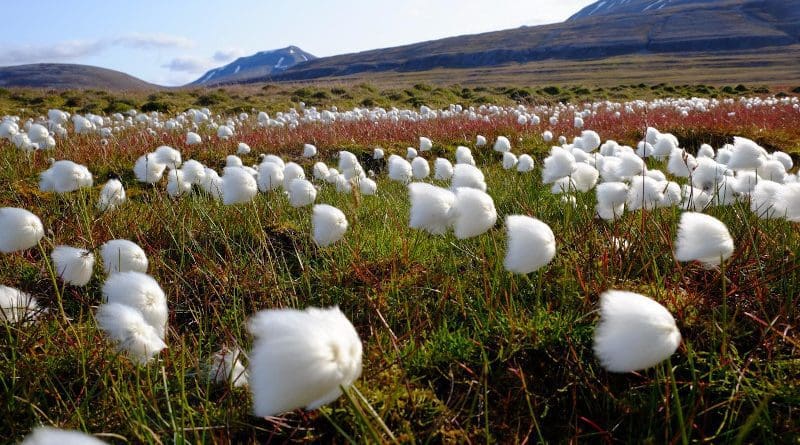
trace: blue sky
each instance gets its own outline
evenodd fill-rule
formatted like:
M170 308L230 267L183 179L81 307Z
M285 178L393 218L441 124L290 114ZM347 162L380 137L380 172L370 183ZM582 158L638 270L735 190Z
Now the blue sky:
M261 51L295 45L317 56L325 56L399 45L445 37L563 21L593 0L415 0L391 2L359 0L261 1L155 1L121 2L105 0L90 0L75 2L41 0L31 4L9 1L3 5L5 19L0 31L0 66L42 62L82 63L119 70L157 84L180 85L198 78L205 70L228 63L237 57Z

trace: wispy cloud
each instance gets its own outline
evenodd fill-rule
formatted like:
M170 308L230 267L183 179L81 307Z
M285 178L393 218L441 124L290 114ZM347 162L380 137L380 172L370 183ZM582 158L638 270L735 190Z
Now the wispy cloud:
M188 56L181 56L173 59L168 63L161 66L172 71L191 73L201 73L213 67L213 61L205 58Z
M156 33L154 34L128 34L108 39L61 41L46 45L14 44L3 44L0 48L0 66L47 62L71 62L101 53L111 47L122 47L135 49L148 50L163 48L189 48L195 43L185 37Z
M229 49L216 51L212 57L215 62L223 63L228 62L242 56L244 54L242 50L237 48L232 48L234 49Z
M188 38L160 33L150 34L145 34L135 33L118 37L112 41L115 44L135 48L143 49L166 48L172 47L177 48L189 48L194 46L194 42Z
M77 59L95 54L105 49L106 45L103 41L63 41L52 45L3 45L0 49L0 65L24 64L42 62L63 62L72 61Z

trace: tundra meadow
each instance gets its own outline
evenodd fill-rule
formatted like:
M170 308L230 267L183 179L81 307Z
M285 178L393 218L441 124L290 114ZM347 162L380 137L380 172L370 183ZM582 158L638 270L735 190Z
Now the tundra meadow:
M562 443L796 443L800 438L800 261L800 184L795 165L800 147L800 99L791 95L750 94L745 96L447 105L310 105L295 101L281 110L190 108L178 111L67 112L57 108L8 114L0 124L0 441L97 440L109 443Z

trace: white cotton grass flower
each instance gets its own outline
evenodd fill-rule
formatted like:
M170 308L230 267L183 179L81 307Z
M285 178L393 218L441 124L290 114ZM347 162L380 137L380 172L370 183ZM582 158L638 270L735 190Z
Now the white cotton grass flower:
M5 253L10 253L28 249L37 245L44 235L44 231L42 223L38 216L24 209L12 207L4 207L0 209L0 252Z
M645 165L643 159L633 153L623 152L618 156L619 164L617 164L615 174L620 178L631 178L635 176L640 175L645 171Z
M205 166L198 161L191 159L182 164L181 169L183 173L184 179L191 184L200 186L203 182L205 178Z
M202 139L200 135L194 132L188 132L185 139L186 146L187 145L198 145L202 143Z
M590 130L584 130L581 134L580 141L581 139L580 149L586 152L592 152L596 150L600 147L601 143L601 139L598 133L594 131Z
M664 199L663 191L664 187L661 182L647 176L636 176L631 179L630 186L628 190L628 197L626 203L629 210L633 211L641 209L651 210L657 207Z
M674 149L670 154L667 166L667 171L674 176L688 178L693 170L697 167L697 162L694 156L681 149Z
M241 142L237 144L237 150L236 154L239 155L246 155L250 153L251 152L251 148L247 143Z
M93 271L95 261L95 257L90 251L83 249L60 245L54 248L51 255L56 274L63 279L66 283L76 286L84 286L90 281Z
M455 156L456 160L456 164L466 164L474 166L476 165L475 161L469 148L464 146L458 146L456 149Z
M422 152L430 151L432 149L433 145L432 140L426 137L419 137L419 151Z
M165 146L159 146L153 153L157 162L164 164L168 167L172 169L176 169L181 166L182 160L181 153L177 150L169 146L163 145Z
M107 443L81 431L71 430L66 430L45 426L41 426L33 429L31 433L26 436L20 445L104 445Z
M212 382L228 384L235 388L248 385L248 373L241 361L242 353L238 348L224 348L214 354L208 369L209 378Z
M784 152L780 151L776 151L771 154L771 158L778 161L782 163L785 171L791 170L793 166L793 161L790 155Z
M663 190L663 196L661 200L657 206L662 208L675 206L680 204L683 200L682 190L680 185L678 183L671 181L660 182L662 185L665 184Z
M320 247L327 247L343 238L348 226L348 222L343 212L339 209L330 205L324 204L318 204L313 207L312 216L312 236L315 243Z
M478 147L482 147L486 145L487 144L487 140L485 136L479 135L476 136L476 141L475 146Z
M776 194L774 200L774 206L776 215L789 221L794 222L800 222L800 183L792 183L782 186Z
M166 164L162 163L155 154L149 153L138 158L134 166L134 173L137 181L145 183L154 184L160 181L166 168Z
M200 184L200 188L214 199L218 201L222 200L222 193L223 183L222 179L215 170L206 167L204 171L204 175L202 183Z
M100 304L95 317L99 326L117 346L120 351L129 354L134 361L139 364L145 364L161 351L167 347L163 339L155 328L146 321L142 313L132 306L116 303Z
M520 274L527 274L533 272L550 263L555 255L556 249L555 237L550 227L545 223L537 219L521 215L508 215L506 219L506 225L508 241L504 264L505 269L510 272Z
M369 196L375 195L377 191L377 185L375 181L369 178L361 178L358 180L359 190L362 195Z
M352 192L352 186L345 176L341 174L338 175L337 174L333 183L338 194L339 193L348 194Z
M172 169L167 175L168 180L167 187L167 192L170 197L174 198L178 198L190 192L192 187L192 183L185 179L185 176L182 170L178 169Z
M680 207L685 210L696 211L701 211L708 207L714 197L705 191L687 184L682 185L682 192L683 200Z
M418 157L413 159L411 163L412 171L412 178L418 180L427 178L430 174L430 168L428 162L424 158Z
M750 195L750 208L752 212L762 219L772 219L780 217L784 215L779 214L776 205L777 198L779 193L782 189L783 185L767 180L759 180L755 185Z
M253 395L255 416L272 416L299 408L313 410L333 401L342 394L342 388L348 389L362 373L362 343L352 324L337 307L327 308L309 308L305 310L281 309L260 311L248 322L248 329L255 337L253 349L249 356L249 384Z
M660 136L657 141L653 146L653 151L652 155L657 158L664 158L670 156L673 151L679 148L679 143L676 137L672 135L667 133ZM712 157L713 155L713 149L712 151Z
M406 160L396 155L390 155L388 162L388 175L391 180L403 183L408 183L411 179L413 175L413 170L411 164Z
M119 272L136 271L146 274L149 263L145 253L138 245L128 240L119 239L109 241L102 245L100 250L106 274L111 274Z
M549 130L547 130L543 132L541 136L544 142L551 142L553 139L553 133Z
M317 191L313 184L309 181L299 178L295 178L289 185L288 192L289 204L296 208L307 206L313 204L316 199Z
M18 289L2 285L0 285L0 321L12 324L29 322L34 320L40 311L37 301L34 297Z
M497 214L493 199L489 195L482 191L474 188L464 187L460 187L455 190L455 201L451 209L450 216L453 226L456 238L461 239L465 239L481 235L493 227L497 218Z
M342 150L338 152L338 170L343 173L355 169L359 166L359 162L357 156L351 152Z
M379 148L375 148L373 151L373 160L379 160L384 158L385 154L383 149Z
M516 168L518 172L528 172L533 171L535 167L535 163L533 159L529 154L523 154L519 156L517 163Z
M234 155L230 155L226 156L226 167L242 167L243 165L243 161L238 156Z
M713 217L705 214L693 212L684 212L679 223L677 238L675 242L675 258L680 262L699 261L705 268L712 268L731 257L734 250L733 240L725 224Z
M455 190L462 187L473 188L484 192L487 188L484 175L481 170L474 166L469 164L456 164L451 179L451 189Z
M272 154L268 154L266 155L262 155L263 159L262 158L262 163L273 163L279 166L281 170L282 171L286 166L286 164L282 158L276 155Z
M502 166L505 170L509 170L515 167L518 163L518 159L511 151L503 152Z
M303 157L308 158L310 158L316 156L318 151L316 146L312 144L304 144L303 149Z
M291 183L296 179L305 179L305 172L301 166L293 162L288 162L283 170L283 186L284 190L288 190Z
M312 171L314 179L321 181L325 180L328 176L330 172L328 166L323 162L316 162L313 166Z
M87 167L68 160L61 160L53 163L52 167L41 173L39 185L41 191L53 191L57 193L69 193L84 188L93 186L93 178Z
M553 183L550 191L554 194L567 194L576 191L576 185L570 176L560 178Z
M257 186L261 192L265 192L278 189L283 186L284 176L284 167L281 167L279 164L265 161L258 166Z
M426 183L411 183L408 188L410 203L410 218L409 227L424 230L434 235L442 235L446 233L451 224L450 211L455 202L455 195L449 190L431 185Z
M597 183L599 176L599 171L587 163L576 163L572 172L569 178L573 181L575 189L580 192L587 192L593 189Z
M155 279L146 274L138 272L123 272L110 275L104 284L102 290L103 297L106 302L126 305L134 308L142 314L146 322L153 327L161 339L165 337L168 314L168 308L165 294Z
M636 293L609 289L600 296L600 320L594 331L594 352L603 367L610 372L623 373L643 370L654 366L669 358L677 349L681 341L681 335L674 318L665 307L648 297Z
M618 218L623 214L628 195L628 185L622 182L605 182L598 185L595 190L597 199L596 212L603 220L614 220Z
M258 187L256 179L244 169L235 167L225 167L222 179L222 199L224 205L246 204L252 201L258 192Z
M770 159L764 161L761 166L756 169L756 173L760 178L779 183L784 183L787 173L784 164L780 161L776 159Z
M716 188L726 175L731 174L728 168L723 164L719 164L711 158L704 157L697 159L697 165L691 175L691 181L693 186L708 192Z
M697 155L697 157L702 157L715 158L714 148L707 144L702 144L698 150Z
M106 183L101 190L97 204L97 209L103 212L112 210L123 204L126 200L126 193L122 184L118 178L111 178Z
M492 149L497 152L507 152L511 150L511 144L507 137L503 136L498 136Z
M761 166L768 154L765 149L752 140L740 137L734 137L734 141L730 158L727 163L727 167L733 170L754 170Z
M450 161L444 158L437 158L434 162L434 180L450 180L453 174L453 166Z
M542 180L544 184L550 184L559 179L570 175L574 169L575 165L575 158L573 154L564 148L555 146L551 148L549 155L543 160L544 164L542 174Z

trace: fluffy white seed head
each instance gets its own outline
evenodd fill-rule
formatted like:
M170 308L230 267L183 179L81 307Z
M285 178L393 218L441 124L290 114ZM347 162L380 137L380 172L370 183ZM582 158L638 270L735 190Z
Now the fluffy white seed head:
M94 255L87 250L62 245L54 248L51 254L55 271L64 281L72 285L79 286L84 286L90 281L92 274L95 261Z
M475 166L475 162L470 149L464 146L457 146L455 154L456 160L456 164L466 164L470 165Z
M630 211L634 211L643 208L649 210L656 208L664 198L663 192L665 188L665 185L647 176L636 176L631 179L631 183L628 192L628 196L626 204Z
M376 194L377 190L377 185L375 181L369 178L360 178L358 181L359 186L359 190L362 195L371 196Z
M205 166L198 161L191 159L184 163L181 170L182 170L184 178L186 181L193 185L201 185L205 177Z
M451 179L451 189L455 190L462 187L473 188L478 190L485 191L487 187L485 182L485 178L481 170L474 166L469 164L456 164Z
M237 155L246 155L250 153L251 151L251 147L247 144L243 142L240 142L237 147Z
M177 198L191 191L192 185L187 179L186 181L183 171L179 169L169 170L167 176L168 180L167 187L167 192L170 197Z
M600 147L601 143L601 139L598 133L594 131L590 130L582 131L580 139L581 140L580 149L586 152L592 152L596 150Z
M545 223L537 219L520 215L511 215L506 217L506 225L508 241L504 264L505 269L510 272L520 274L527 274L535 271L547 264L553 259L556 249L555 237L550 227Z
M497 214L493 200L489 195L482 191L474 188L464 187L455 188L455 201L451 209L450 217L453 222L455 236L459 239L465 239L481 235L493 227L497 218Z
M110 179L101 190L97 204L98 211L109 211L116 208L125 202L126 198L126 193L122 184L118 179Z
M671 174L677 177L689 177L691 172L697 167L697 162L693 156L681 149L676 148L670 152L667 168L667 171Z
M441 235L445 234L451 224L451 218L450 211L454 204L455 200L455 196L451 191L425 183L411 183L408 188L410 201L410 218L409 227L424 230L435 235Z
M107 242L101 246L101 256L103 261L106 274L110 274L118 272L135 271L143 273L147 273L148 264L148 260L144 251L136 244L130 241L122 239L116 239Z
M290 203L293 207L297 208L313 204L316 198L317 190L310 181L296 177L289 185L288 192L288 196Z
M310 158L316 156L317 152L317 147L311 144L304 144L303 151L303 157L308 158Z
M511 150L511 144L509 140L504 136L498 136L493 147L494 151L501 152L507 152Z
M283 184L284 190L288 190L291 182L296 179L305 179L305 174L303 168L299 165L293 162L288 162L283 171Z
M439 180L450 180L453 174L453 166L450 161L444 158L437 158L434 162L434 179Z
M535 167L535 163L533 159L530 155L524 154L519 156L517 164L517 172L528 172L533 171Z
M728 168L735 170L753 170L761 166L767 156L766 150L750 139L739 137L734 137L734 143L732 148L731 156L727 164Z
M166 164L162 163L155 154L149 153L138 158L134 166L134 173L137 181L152 184L156 183L160 181L166 168Z
M411 164L406 160L396 155L391 155L388 162L389 179L403 183L407 183L412 179L413 171Z
M600 308L600 320L594 332L594 351L602 366L608 371L622 373L647 369L660 363L673 354L680 344L681 336L674 319L667 309L655 301L643 295L625 291L609 290L601 295Z
M512 169L516 166L518 162L518 158L510 151L505 151L507 152L503 152L502 166L506 170Z
M425 137L419 137L419 151L422 152L429 151L431 150L433 145L431 140L429 138Z
M65 430L43 426L34 429L23 441L20 445L104 445L107 443L81 431Z
M156 330L160 338L164 338L168 316L168 310L166 297L163 291L156 281L148 275L138 272L123 272L110 275L103 286L102 293L106 302L126 305L134 308L142 314L146 322Z
M481 135L477 135L476 138L476 144L475 142L476 147L482 147L486 145L487 143L487 138Z
M32 213L24 209L11 207L0 208L0 252L6 253L10 253L31 248L37 245L44 235L44 230L40 219Z
M544 184L550 184L559 179L570 175L575 167L575 156L569 151L560 147L552 147L549 156L544 159L544 165L542 173L542 180Z
M348 227L348 222L343 212L338 208L325 204L318 204L313 207L312 218L312 231L313 239L318 246L322 247L326 247L342 239Z
M576 163L570 178L573 182L576 190L580 192L587 192L593 189L595 186L599 177L599 171L587 163Z
M19 323L26 323L34 320L40 312L37 300L32 296L15 288L0 285L0 321L12 324Z
M228 384L234 387L239 387L246 386L248 381L248 373L241 361L242 353L238 348L229 349L224 348L214 354L208 369L209 378L212 382Z
M762 219L769 219L778 218L782 216L778 211L776 204L779 193L784 187L780 184L766 180L759 180L755 185L750 195L750 207L752 212Z
M160 146L154 151L155 159L156 161L163 164L172 169L176 169L181 166L182 160L181 153L177 150L169 146Z
M428 163L423 157L417 157L412 160L411 164L412 170L412 175L413 179L423 179L427 178L430 174L430 168Z
M383 159L385 155L383 149L379 148L375 148L373 151L373 159L376 160Z
M326 179L330 172L328 166L323 162L316 162L313 167L313 175L314 179L322 181Z
M243 168L233 167L226 167L222 179L222 185L223 205L243 204L251 202L258 193L258 187L256 179Z
M187 133L185 141L186 145L198 145L202 143L202 139L199 134L191 131Z
M730 257L734 250L733 240L724 223L711 216L694 212L684 212L681 217L675 247L675 256L678 261L698 261L708 268L716 266Z
M142 313L132 306L116 303L102 304L98 307L96 318L98 325L117 346L120 351L129 354L134 361L143 365L157 355L161 350L165 349L166 345L156 329L146 321Z
M287 309L261 311L249 321L249 330L255 337L253 349L249 356L250 387L253 394L255 416L270 416L303 407L311 411L331 402L340 396L342 387L349 388L360 375L362 366L362 346L359 336L352 324L337 307L324 309L310 308L303 311Z
M272 162L268 162L264 161L259 165L258 170L257 184L260 191L265 192L277 189L283 185L284 176L283 169L279 164Z

